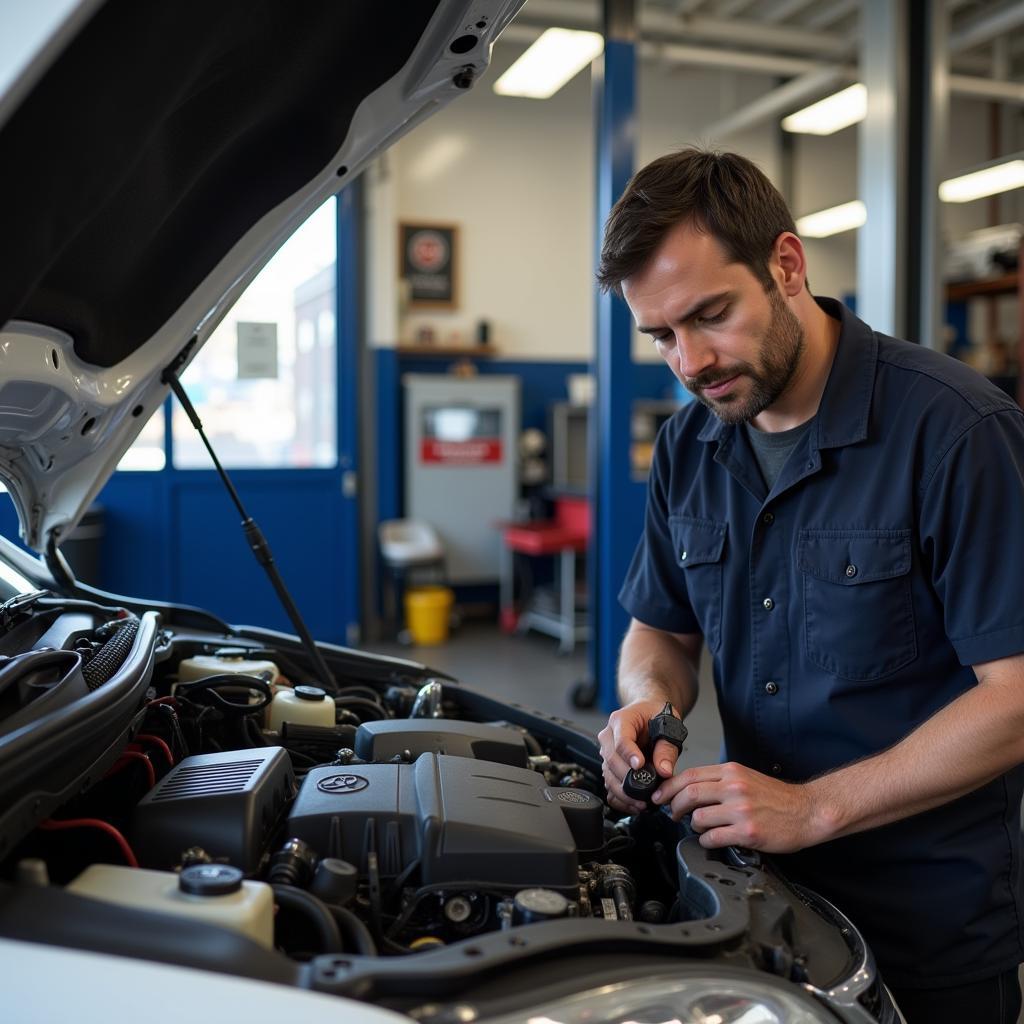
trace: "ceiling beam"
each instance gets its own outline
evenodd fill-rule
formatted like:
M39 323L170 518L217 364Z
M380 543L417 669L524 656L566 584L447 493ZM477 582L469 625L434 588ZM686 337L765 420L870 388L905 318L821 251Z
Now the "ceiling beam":
M724 0L718 6L716 10L717 17L731 18L746 11L754 4L755 0Z
M644 41L639 44L639 53L644 59L686 66L723 69L788 78L819 70L824 66L820 62L805 58L753 53L746 51L668 42ZM503 30L499 41L529 45L543 32L541 28L522 24L517 20Z
M705 131L709 137L716 139L754 127L764 121L790 113L806 102L812 102L838 88L857 80L857 70L854 66L836 67L821 66L815 71L810 71L775 89L725 116L707 127ZM983 100L1024 105L1024 83L960 75L949 75L949 89L952 94Z
M641 46L641 55L645 58L663 59L668 62L686 65L729 69L742 72L764 74L779 77L793 77L822 69L822 63L805 58L789 57L707 47L665 42L643 42Z
M794 79L773 90L708 126L703 132L713 141L756 126L762 122L790 112L806 102L819 98L841 84L846 84L853 78L853 68L825 67Z
M1006 102L1018 105L1024 105L1024 83L963 75L950 75L949 80L950 92L958 95L999 102Z
M768 9L762 16L763 22L776 24L786 21L812 4L813 0L779 0L776 4Z
M950 52L955 54L989 42L1002 35L1010 33L1024 25L1024 4L1017 0L1013 0L996 10L983 13L958 26L950 35Z
M850 56L856 44L855 40L829 33L766 24L751 20L732 20L701 15L681 16L665 10L645 6L640 13L641 38L663 40L688 44L700 41L717 42L736 48L740 46L773 50L786 54L810 54L821 58ZM600 30L596 8L567 0L531 0L515 18L515 24L535 25Z
M861 0L833 0L833 2L819 6L806 21L805 27L814 30L825 30L844 19L854 12L859 10Z

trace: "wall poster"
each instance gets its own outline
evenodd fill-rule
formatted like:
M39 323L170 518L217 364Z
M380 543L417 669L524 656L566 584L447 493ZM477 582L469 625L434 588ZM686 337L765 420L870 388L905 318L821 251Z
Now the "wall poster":
M457 305L458 228L453 225L402 223L400 227L400 276L408 289L407 304L409 309L455 309Z

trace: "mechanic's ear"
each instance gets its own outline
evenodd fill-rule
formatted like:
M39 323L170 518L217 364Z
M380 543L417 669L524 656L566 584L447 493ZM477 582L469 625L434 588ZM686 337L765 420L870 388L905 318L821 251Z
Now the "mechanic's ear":
M803 290L807 274L806 259L801 240L791 232L785 231L780 234L774 244L773 259L776 269L776 278L785 297L793 298Z

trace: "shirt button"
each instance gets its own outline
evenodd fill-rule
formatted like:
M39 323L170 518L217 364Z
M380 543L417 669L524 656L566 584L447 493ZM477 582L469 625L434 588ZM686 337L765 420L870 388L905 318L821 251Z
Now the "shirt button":
M848 564L845 570L845 574L848 578L852 578L856 576L858 572L858 570L856 566L852 564Z
M765 512L762 517L762 522L766 525L771 525L774 521L775 518L773 512Z
M680 551L680 561L686 561L689 553L685 550Z
M764 609L768 611L772 610L774 607L774 601L770 597L764 599L763 604Z
M773 763L771 766L771 770L772 774L777 775L781 774L782 770L782 765L778 763Z
M777 683L773 681L768 681L765 685L765 692L769 695L776 695L779 691L779 687Z

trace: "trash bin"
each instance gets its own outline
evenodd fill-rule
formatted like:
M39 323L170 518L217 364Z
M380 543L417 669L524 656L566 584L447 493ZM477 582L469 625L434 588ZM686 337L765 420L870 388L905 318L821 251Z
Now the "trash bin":
M410 587L405 594L406 623L414 644L421 646L431 646L443 644L448 640L449 623L454 594L450 588L439 586Z
M95 586L102 586L102 545L104 534L104 508L98 504L92 504L87 510L73 530L68 533L61 544L61 550L68 562L77 580Z

